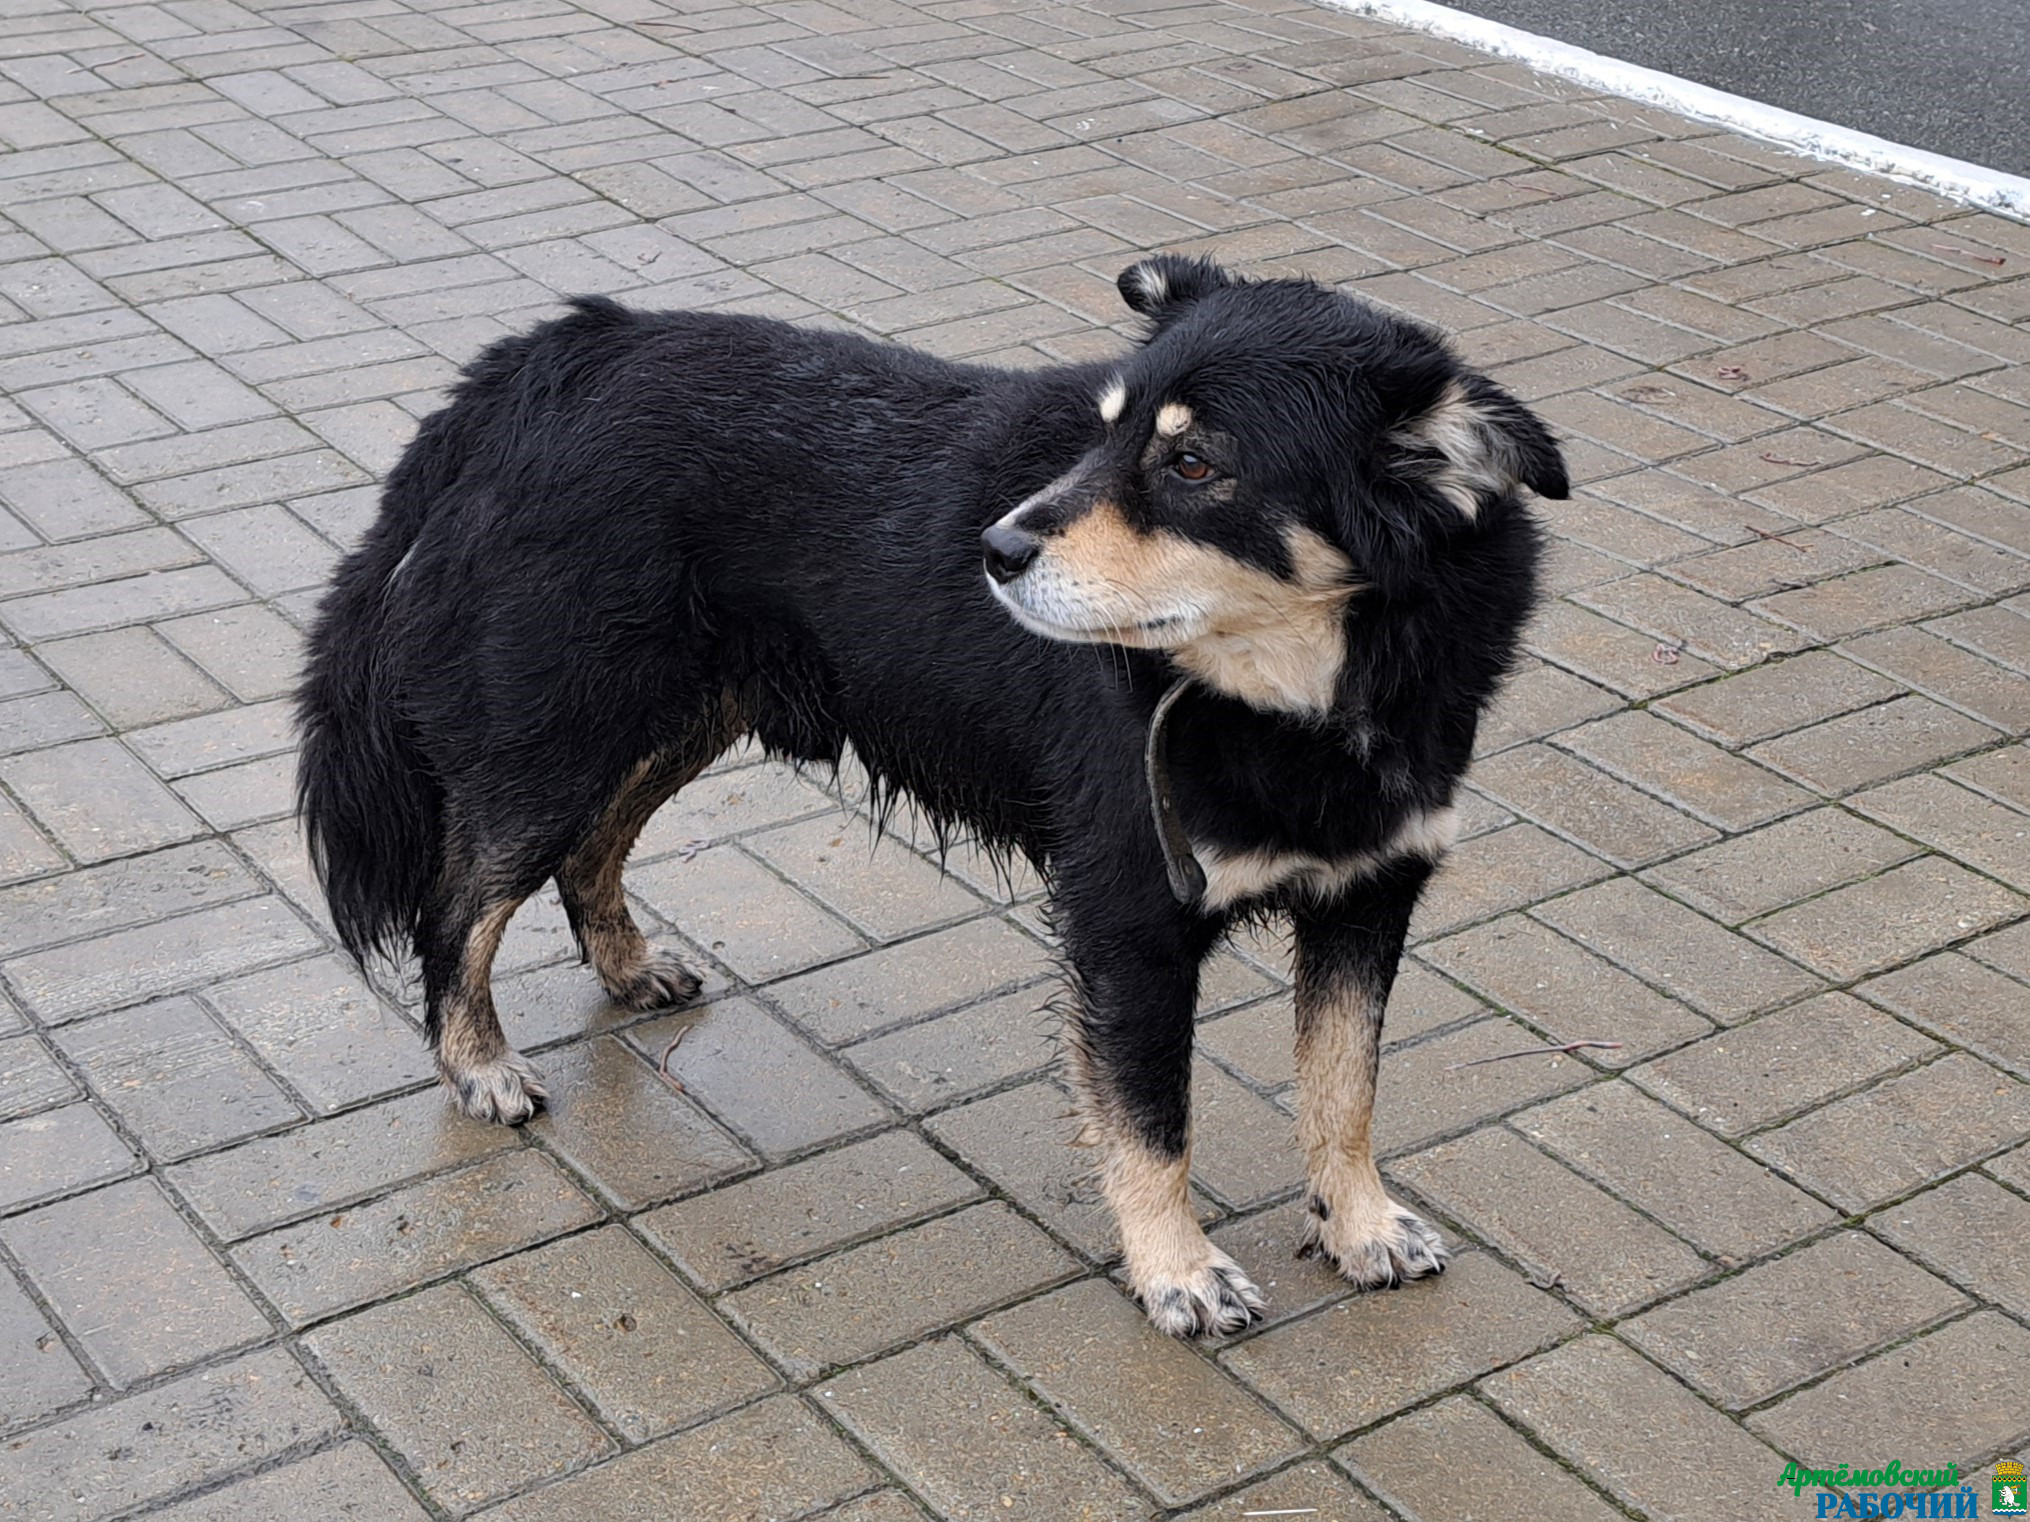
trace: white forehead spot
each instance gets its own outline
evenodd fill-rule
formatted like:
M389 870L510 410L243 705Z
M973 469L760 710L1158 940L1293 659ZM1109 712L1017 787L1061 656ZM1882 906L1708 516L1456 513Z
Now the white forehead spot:
M1179 436L1192 424L1192 414L1189 408L1180 403L1167 403L1157 412L1155 428L1159 437L1172 438Z
M1099 414L1104 422L1111 424L1117 422L1124 410L1127 398L1125 383L1116 378L1100 394L1097 401Z

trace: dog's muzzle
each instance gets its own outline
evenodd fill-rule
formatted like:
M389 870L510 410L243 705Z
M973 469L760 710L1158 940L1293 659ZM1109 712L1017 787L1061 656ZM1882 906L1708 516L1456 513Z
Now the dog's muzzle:
M988 527L981 536L984 569L996 583L1005 585L1019 578L1037 558L1044 545L1039 537L1022 529L1010 527L1004 519Z

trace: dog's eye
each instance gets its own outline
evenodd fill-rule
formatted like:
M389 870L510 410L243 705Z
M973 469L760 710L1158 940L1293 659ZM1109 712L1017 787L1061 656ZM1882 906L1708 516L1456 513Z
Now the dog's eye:
M1172 469L1179 478L1189 482L1201 482L1207 480L1214 474L1213 467L1200 457L1190 453L1182 453L1173 460Z

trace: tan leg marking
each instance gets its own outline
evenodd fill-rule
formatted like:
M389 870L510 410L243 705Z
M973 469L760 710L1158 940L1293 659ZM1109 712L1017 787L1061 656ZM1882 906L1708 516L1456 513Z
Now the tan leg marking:
M678 758L653 756L639 762L615 794L597 825L573 850L557 875L561 892L577 903L584 948L610 998L631 1009L652 1010L684 1003L697 994L701 980L675 953L650 946L627 907L623 884L624 862L651 816L735 740L742 729L735 706L727 698L714 722L701 726Z
M505 930L521 900L499 900L489 906L469 933L459 981L442 1008L436 1057L440 1078L464 1112L478 1119L513 1125L529 1119L548 1095L537 1071L508 1044L499 1022L491 991L491 967Z
M1444 1270L1448 1254L1436 1230L1387 1196L1371 1153L1370 1130L1382 1012L1368 994L1354 989L1317 990L1300 986L1297 1043L1299 1140L1306 1157L1312 1197L1300 1253L1329 1256L1345 1277L1364 1288L1379 1288Z

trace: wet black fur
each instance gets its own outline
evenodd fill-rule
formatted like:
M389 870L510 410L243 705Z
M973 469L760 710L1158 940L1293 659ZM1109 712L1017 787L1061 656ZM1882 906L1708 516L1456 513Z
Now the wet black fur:
M1172 900L1140 769L1147 719L1174 672L1161 654L1056 643L1021 629L990 593L981 568L981 530L1088 455L1118 483L1124 511L1280 570L1279 523L1304 523L1347 552L1364 589L1350 603L1350 651L1332 713L1318 720L1268 714L1200 687L1176 711L1169 746L1182 816L1197 839L1338 856L1375 847L1411 809L1443 806L1467 766L1477 720L1509 663L1534 594L1538 531L1514 494L1488 495L1471 521L1428 486L1434 458L1400 436L1458 378L1500 416L1516 477L1551 496L1565 493L1563 465L1538 423L1422 328L1306 282L1239 283L1208 264L1164 258L1123 275L1123 294L1151 320L1147 340L1123 362L1015 372L949 363L903 347L742 316L632 312L604 299L484 352L445 409L428 418L388 482L379 519L339 570L316 625L301 703L301 804L339 935L356 954L457 945L461 873L517 897L541 887L640 760L680 750L728 692L769 752L805 763L834 763L848 743L879 781L946 825L1043 866L1085 1014L1082 1042L1102 1083L1161 1151L1182 1146L1197 969L1226 923ZM1183 392L1224 431L1236 488L1195 515L1148 469L1109 455L1160 397ZM1344 974L1387 987L1423 872L1383 873L1303 918L1333 921ZM1128 379L1130 412L1110 433L1094 401L1115 374Z

